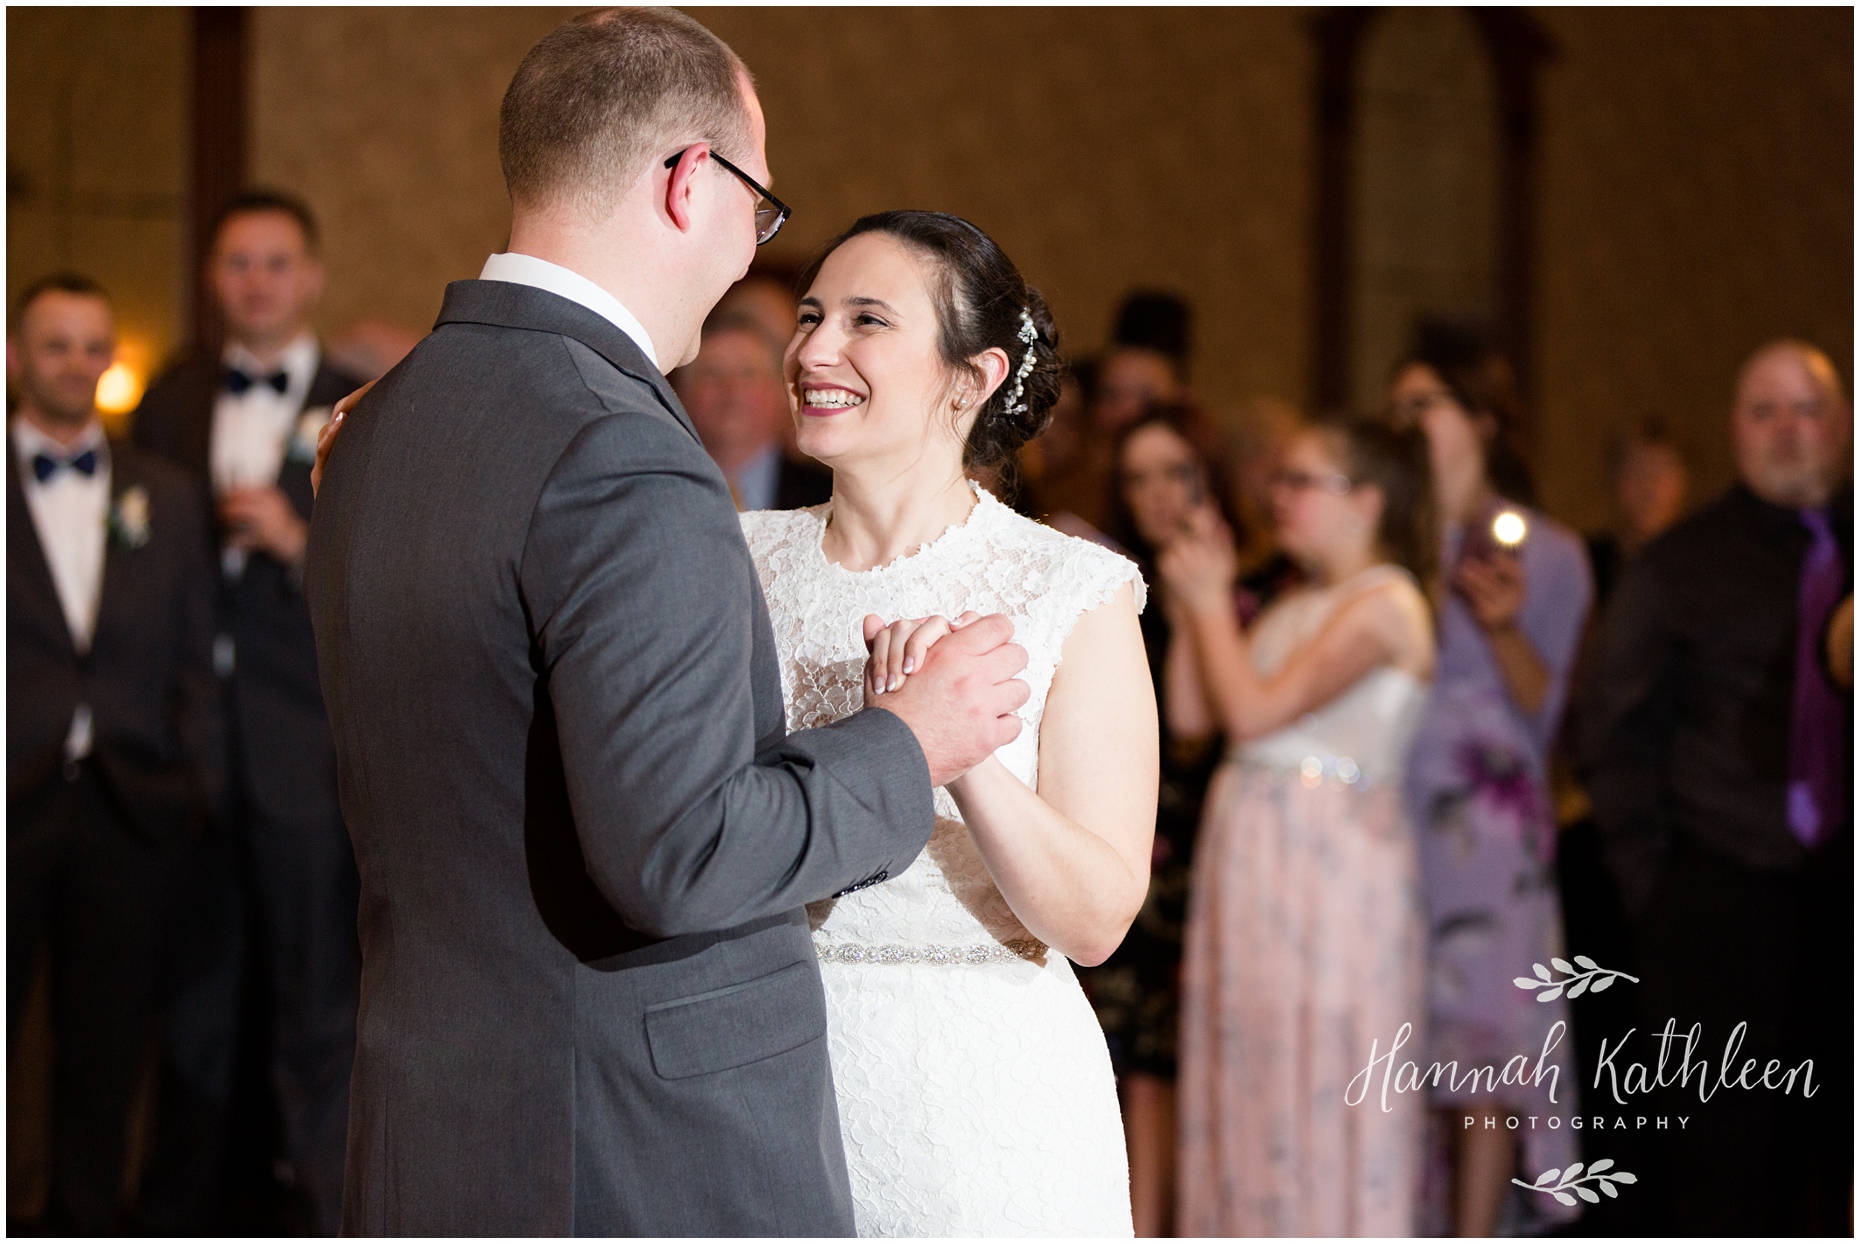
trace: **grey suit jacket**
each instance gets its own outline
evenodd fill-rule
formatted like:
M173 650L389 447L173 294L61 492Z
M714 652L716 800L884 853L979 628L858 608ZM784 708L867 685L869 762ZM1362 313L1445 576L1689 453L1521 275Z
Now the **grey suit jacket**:
M435 331L349 416L315 506L305 580L337 755L340 793L361 873L362 994L351 1106L344 1231L367 1234L850 1234L853 1224L826 1050L824 1000L803 904L901 872L932 831L930 775L914 736L895 715L871 709L830 727L787 736L771 624L727 488L666 382L622 331L580 305L526 285L469 281L451 284Z

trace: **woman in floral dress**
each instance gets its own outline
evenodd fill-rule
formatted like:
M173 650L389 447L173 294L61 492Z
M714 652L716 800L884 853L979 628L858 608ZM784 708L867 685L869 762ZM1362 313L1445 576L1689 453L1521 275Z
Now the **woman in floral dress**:
M1547 516L1503 496L1522 476L1503 436L1518 409L1508 367L1492 353L1446 341L1418 352L1396 369L1389 400L1396 420L1420 427L1427 436L1443 530L1441 563L1445 585L1437 622L1440 648L1434 695L1411 754L1406 793L1418 831L1429 925L1428 1052L1419 1065L1455 1063L1461 1084L1430 1085L1436 1133L1422 1204L1422 1234L1490 1235L1574 1216L1551 1198L1514 1189L1509 1180L1575 1161L1579 1141L1569 1126L1577 1089L1566 998L1543 1001L1512 983L1564 952L1555 867L1555 822L1547 790L1547 761L1593 589L1580 537ZM1466 1073L1489 1065L1499 1071L1522 1054L1534 1075L1522 1085Z

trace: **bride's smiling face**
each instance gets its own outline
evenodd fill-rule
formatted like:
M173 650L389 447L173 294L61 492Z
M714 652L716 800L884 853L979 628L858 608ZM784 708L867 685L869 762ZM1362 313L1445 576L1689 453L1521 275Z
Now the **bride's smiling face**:
M800 304L797 331L785 356L785 375L795 403L798 447L803 453L836 467L888 457L902 463L947 459L959 471L964 437L975 413L955 409L956 386L939 350L939 325L930 287L930 262L887 234L871 232L850 239L829 254Z

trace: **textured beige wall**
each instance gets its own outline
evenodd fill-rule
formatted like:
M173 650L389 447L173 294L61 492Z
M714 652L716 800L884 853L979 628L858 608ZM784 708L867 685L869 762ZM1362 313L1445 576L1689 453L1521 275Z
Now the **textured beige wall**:
M251 12L251 119L248 156L251 181L295 191L313 205L323 229L329 281L318 321L327 333L359 319L382 319L422 331L431 326L448 281L476 276L486 255L501 248L507 236L509 210L496 155L497 110L503 91L527 48L576 9L522 8L337 8L261 7Z
M1280 9L764 9L693 9L740 52L758 76L770 120L772 167L797 216L777 244L797 259L862 213L893 207L927 207L959 212L990 232L1049 298L1072 348L1101 345L1117 300L1135 283L1180 290L1197 308L1200 348L1195 380L1207 396L1224 402L1258 390L1300 396L1306 369L1310 51L1298 12Z
M769 257L792 264L861 213L895 206L937 207L966 215L991 232L1051 299L1069 341L1088 348L1102 341L1114 303L1135 282L1181 289L1198 307L1202 348L1197 379L1212 398L1226 400L1259 390L1298 395L1305 374L1308 54L1298 14L1284 10L704 9L692 10L738 50L759 78L778 193L797 210ZM255 9L253 176L304 193L325 219L330 277L324 327L376 315L417 327L430 323L446 280L471 275L504 237L507 209L495 158L496 104L526 48L570 9Z
M1359 410L1377 407L1393 363L1410 345L1414 321L1421 314L1490 319L1494 316L1499 215L1499 149L1496 80L1475 26L1462 10L1419 7L1390 10L1370 27L1361 52L1352 202L1355 274L1351 289L1350 400Z
M742 53L761 78L779 190L799 211L772 256L791 263L860 212L904 204L955 209L991 230L1051 296L1075 348L1099 344L1116 297L1137 282L1177 287L1200 314L1200 388L1221 404L1256 391L1302 396L1308 345L1310 54L1300 10L931 10L694 9ZM1852 13L1845 9L1564 9L1540 12L1561 50L1544 75L1537 357L1541 487L1552 509L1589 525L1606 516L1600 454L1609 433L1627 419L1658 412L1687 430L1700 463L1701 496L1729 478L1722 415L1736 362L1762 338L1792 332L1823 342L1846 372L1852 364ZM331 275L323 327L378 316L418 329L430 323L446 280L470 275L505 236L506 206L495 158L496 102L523 51L572 9L263 9L253 10L251 160L254 177L303 192L325 217ZM63 263L89 269L117 293L127 337L153 359L175 345L181 322L188 54L186 9L8 10L8 291Z
M115 297L124 358L146 371L177 345L183 326L183 275L191 41L188 9L171 8L11 8L7 9L7 296L9 319L13 300L27 283L55 269L76 269L101 281Z
M1540 485L1551 509L1585 523L1601 523L1607 514L1601 454L1612 430L1627 420L1658 413L1685 430L1696 460L1694 497L1709 496L1731 478L1725 416L1735 369L1751 348L1769 337L1798 334L1826 347L1851 385L1854 286L1852 9L1671 9L1583 8L1540 12L1562 51L1547 72L1543 97L1544 151L1537 345Z

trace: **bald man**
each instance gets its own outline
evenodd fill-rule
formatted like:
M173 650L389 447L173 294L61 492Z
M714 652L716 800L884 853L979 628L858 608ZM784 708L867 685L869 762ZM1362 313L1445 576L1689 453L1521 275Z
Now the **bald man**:
M1745 1060L1757 1060L1745 1082L1700 1099L1699 1076L1652 1097L1613 1099L1605 1069L1599 1086L1584 1085L1586 1112L1671 1117L1668 1130L1652 1132L1664 1168L1642 1193L1662 1199L1674 1234L1847 1234L1851 1180L1852 929L1851 698L1827 673L1827 628L1852 586L1851 408L1828 357L1805 343L1782 341L1759 348L1739 374L1730 418L1739 480L1731 489L1651 542L1624 570L1608 612L1600 667L1583 732L1584 771L1633 932L1642 1027L1615 1062L1656 1064L1652 1035L1674 1020L1667 1078L1676 1078L1688 1029L1701 1025L1692 1057L1735 1083ZM1812 1058L1815 1095L1762 1087ZM1746 1025L1738 1049L1726 1054L1738 1024Z

